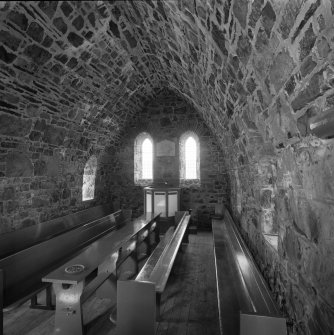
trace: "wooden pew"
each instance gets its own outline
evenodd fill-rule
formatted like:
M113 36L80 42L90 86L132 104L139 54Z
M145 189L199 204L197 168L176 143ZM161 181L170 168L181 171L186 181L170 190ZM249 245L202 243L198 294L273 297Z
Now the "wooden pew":
M3 289L0 296L3 294L0 304L8 309L31 298L31 307L45 309L54 309L51 299L51 284L41 282L42 277L60 264L74 255L90 243L116 229L125 219L122 210L80 226L76 221L76 225L70 229L66 229L61 233L53 234L52 236L45 234L46 240L40 241L22 250L15 252L0 259L0 269L3 273ZM46 305L41 305L37 304L37 294L46 288ZM0 335L4 329L1 326Z
M44 277L42 282L52 283L56 296L55 330L57 334L66 335L80 335L84 334L84 330L82 310L83 303L95 292L98 296L106 298L111 297L115 294L117 281L116 275L117 271L118 260L122 260L137 252L137 246L144 240L143 236L145 231L152 231L156 225L156 221L160 214L155 214L147 213L139 218L128 222L109 234L91 244L84 249L75 257ZM87 280L97 269L97 276L89 282ZM155 235L158 243L159 234L157 232ZM78 272L70 272L68 271L78 269Z
M44 222L12 232L6 233L0 236L0 259L18 252L39 243L47 240L83 225L87 223L104 217L112 213L110 205L100 205L94 207Z
M187 212L183 212L182 215L178 215L180 221L176 227L170 227L143 267L134 281L118 281L117 300L117 334L122 335L154 335L155 320L160 317L160 306L161 296L165 288L178 251L181 245L184 240L190 217ZM138 310L146 312L138 319Z
M231 217L225 208L224 215L224 219L212 219L212 226L216 267L216 272L218 295L218 303L221 327L221 334L238 335L263 335L267 334L276 335L286 335L286 320L280 315L279 310L272 297L269 290L250 253Z

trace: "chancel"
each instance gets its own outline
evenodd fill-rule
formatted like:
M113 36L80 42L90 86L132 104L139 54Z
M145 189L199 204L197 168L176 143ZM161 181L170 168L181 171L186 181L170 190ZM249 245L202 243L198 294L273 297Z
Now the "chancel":
M0 335L266 335L334 335L334 330L334 60L334 1L329 0L113 0L109 1L0 1Z

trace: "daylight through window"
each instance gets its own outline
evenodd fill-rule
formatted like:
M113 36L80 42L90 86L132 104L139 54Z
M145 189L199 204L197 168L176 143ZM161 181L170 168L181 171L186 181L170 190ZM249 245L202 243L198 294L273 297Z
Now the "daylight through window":
M153 177L153 173L152 169L153 163L153 146L151 141L148 137L143 141L142 146L142 179L152 179Z
M186 140L185 145L185 179L196 179L197 177L196 169L197 157L197 147L195 139L191 136Z

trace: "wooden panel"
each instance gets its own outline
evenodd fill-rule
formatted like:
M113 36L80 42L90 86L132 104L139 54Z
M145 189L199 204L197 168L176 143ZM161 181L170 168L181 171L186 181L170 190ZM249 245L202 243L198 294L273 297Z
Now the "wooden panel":
M0 236L0 258L10 255L48 239L94 220L101 218L111 213L110 205L101 205L58 218L45 222L10 233L4 234Z
M154 192L154 212L162 212L161 217L166 217L166 205L167 207L166 198L166 192Z
M117 335L154 335L155 331L155 318L156 308L155 303L156 299L155 286L153 283L132 281L118 281L117 286Z
M240 318L240 335L286 335L287 333L286 325L286 321L284 318L272 317L265 316L253 314L245 314L241 313Z
M152 203L152 192L146 192L146 201L145 199L146 207L146 212L149 213L153 212Z
M168 217L174 216L176 211L178 210L178 193L176 192L168 192Z

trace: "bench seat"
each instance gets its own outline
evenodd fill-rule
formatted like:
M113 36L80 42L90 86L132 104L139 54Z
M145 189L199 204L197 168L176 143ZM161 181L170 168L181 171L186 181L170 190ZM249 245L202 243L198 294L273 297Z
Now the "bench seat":
M150 258L144 266L141 271L136 278L136 281L147 281L155 283L156 288L156 292L161 293L164 291L168 279L178 251L186 231L189 221L190 216L185 214L172 235L170 229L168 230L165 238L162 245L157 247L155 251L152 255L152 262ZM154 267L151 266L154 261L155 263Z
M215 257L219 312L222 334L239 335L255 334L260 335L267 334L268 330L266 327L270 327L270 334L286 334L286 321L280 314L278 307L274 301L266 284L254 261L252 256L241 236L228 211L225 208L224 219L212 219L212 227L214 242L214 251Z
M165 288L178 251L183 241L188 242L185 238L190 216L185 212L177 216L180 221L176 227L169 227L165 234L137 276L135 280L122 281L118 281L117 286L117 330L118 334L127 335L153 335L155 328L155 320L160 317L160 305L161 295ZM140 309L140 317L137 315Z

